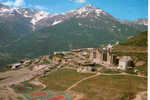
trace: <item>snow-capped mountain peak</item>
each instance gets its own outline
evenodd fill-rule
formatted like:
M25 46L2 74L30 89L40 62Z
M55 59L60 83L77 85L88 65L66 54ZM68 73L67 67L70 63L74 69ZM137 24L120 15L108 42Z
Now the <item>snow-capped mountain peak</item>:
M32 19L31 22L33 25L36 25L36 23L44 18L48 17L49 13L42 11L37 12L36 14L34 14Z
M13 8L6 6L2 4L0 4L0 19L6 19L1 21L9 20L12 21L15 17L17 21L23 21L23 23L27 23L24 25L27 25L33 29L31 30L36 30L51 26L53 26L59 24L68 19L73 18L86 18L84 19L88 18L90 20L88 21L94 22L94 20L104 20L105 18L105 22L103 23L108 23L107 19L111 19L118 20L116 19L103 10L95 7L90 4L89 4L77 9L69 11L69 12L58 14L53 14L46 12L38 10L26 8ZM147 20L143 21L141 20L137 20L139 21L135 21L134 24L142 24L147 25ZM79 26L83 25L83 23L80 23ZM122 23L124 23L124 21L119 21Z
M99 8L97 8L91 5L92 4L87 4L89 5L86 5L81 8L74 10L73 10L67 13L70 13L68 14L72 13L73 15L77 15L78 19L80 17L83 17L81 18L88 16L90 14L96 14L96 16L100 16L101 14L109 16L108 15L104 10L103 10Z
M96 7L91 4L88 4L84 6L81 8L92 9L96 9Z
M0 16L6 17L13 16L18 16L26 18L31 18L31 19L30 23L34 25L36 25L36 23L44 18L48 17L49 15L49 13L43 11L37 10L31 9L33 10L26 8L11 8L2 4L0 4Z
M8 17L9 16L18 16L26 18L30 18L30 25L31 23L34 27L35 26L40 23L41 25L42 23L42 26L45 24L49 25L47 26L55 25L71 17L83 18L88 16L90 13L92 17L94 12L94 15L99 16L102 14L106 14L102 9L98 9L90 4L84 6L78 9L70 11L66 13L58 14L50 14L46 12L38 10L31 9L25 8L10 8L6 6L1 4L0 7L0 16Z
M77 11L80 15L81 14L85 12L90 12L96 10L96 7L95 7L90 4L87 5L81 8L77 9Z

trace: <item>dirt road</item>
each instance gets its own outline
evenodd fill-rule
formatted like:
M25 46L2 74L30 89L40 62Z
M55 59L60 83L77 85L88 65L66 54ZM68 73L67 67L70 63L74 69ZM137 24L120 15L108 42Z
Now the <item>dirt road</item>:
M122 75L129 76L134 76L142 78L148 78L145 76L135 75L126 73L112 74L98 73L95 75L93 75L82 79L77 82L71 86L67 89L66 88L65 92L69 91L73 88L75 87L82 82L89 79L94 78L100 75L106 75L111 76L115 76L120 75L118 76ZM139 100L140 100L140 99L139 98Z
M89 79L94 78L100 75L100 73L96 73L98 74L94 75L84 78L81 80L77 82L71 86L67 89L64 91L66 92L70 90L75 87L82 82Z

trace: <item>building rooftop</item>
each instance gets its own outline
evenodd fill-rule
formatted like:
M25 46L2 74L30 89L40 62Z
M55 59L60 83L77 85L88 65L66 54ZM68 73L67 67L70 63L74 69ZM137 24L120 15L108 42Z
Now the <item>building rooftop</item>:
M131 60L133 59L129 56L125 56L121 57L120 61L122 61L126 62Z

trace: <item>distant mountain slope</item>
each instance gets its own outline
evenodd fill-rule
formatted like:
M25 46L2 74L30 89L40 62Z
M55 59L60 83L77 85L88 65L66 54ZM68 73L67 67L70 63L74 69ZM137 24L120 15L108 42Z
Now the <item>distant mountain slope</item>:
M147 53L148 52L147 48L148 50L148 32L146 31L141 33L140 33L135 36L131 37L127 40L122 42L114 47L114 51L117 52L132 53Z
M135 24L144 25L148 25L148 19L138 19L136 20L129 21L127 20L120 20L120 22L126 24L131 25Z
M19 39L23 36L26 35L31 34L34 30L35 29L34 24L43 18L47 17L48 15L48 13L42 11L29 9L27 8L13 8L6 6L2 4L0 4L0 46L7 45L11 43L12 42L14 42Z
M78 9L70 11L66 13L58 14L52 14L42 11L33 9L23 8L13 8L0 4L0 45L7 45L11 43L12 42L14 42L22 37L22 36L27 35L35 31L37 32L42 29L43 30L48 27L52 27L58 24L64 23L69 24L74 23L73 21L74 21L78 21L74 24L77 24L82 27L92 29L93 31L96 30L100 31L99 30L103 31L101 33L104 31L108 33L115 33L112 35L116 35L120 40L122 38L121 34L126 34L126 36L130 36L131 35L125 33L131 29L137 32L141 31L141 32L145 30L147 26L145 24L147 21L143 19L144 20L130 21L125 21L119 20L115 18L103 10L92 6L90 4ZM75 26L71 26L69 28L73 27ZM70 22L67 21L69 20ZM71 20L72 20L72 22L70 21ZM72 30L73 31L76 29ZM107 30L106 28L107 26Z
M25 35L32 33L32 29L31 29L29 24L27 23L27 19L25 19L21 17L11 17L11 19L9 19L9 17L5 19L0 17L0 20L3 20L1 21L0 22L0 45L1 45L5 43L6 46L7 44L16 40Z
M134 37L132 37L123 43L120 44L122 45L127 45L134 46L138 46L147 47L148 45L148 32L146 31L144 32L143 32L139 34Z

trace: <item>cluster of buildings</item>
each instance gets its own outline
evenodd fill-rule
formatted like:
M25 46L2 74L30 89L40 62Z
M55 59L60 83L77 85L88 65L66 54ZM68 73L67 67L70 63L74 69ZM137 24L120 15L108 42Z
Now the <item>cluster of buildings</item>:
M44 59L50 59L48 57L50 56L41 56L40 58L30 59L24 59L16 63L8 65L7 67L13 70L14 69L15 69L28 66L31 65L35 65L39 63L43 62Z
M90 60L95 63L98 64L103 65L109 68L110 67L112 67L123 70L127 70L126 69L134 67L133 65L133 61L131 57L129 56L121 56L121 57L116 55L116 54L112 52L113 47L110 45L106 46L108 47L100 48L94 48L90 50Z
M114 53L112 51L113 47L112 45L108 45L108 46L101 48L90 48L78 49L70 51L56 52L50 57L51 56L42 56L42 58L32 60L28 59L23 60L18 63L10 65L11 69L15 69L23 65L28 65L33 64L35 72L36 71L43 69L47 65L47 61L49 61L53 64L57 66L67 64L75 66L75 68L78 68L78 72L86 71L90 71L95 70L89 65L93 64L97 64L102 65L108 68L112 68L124 70L131 68L135 67L134 66L132 58L129 56L118 56ZM38 62L38 66L36 66L37 64ZM42 65L39 65L40 64Z
M23 66L31 64L31 60L29 59L23 59L25 60L21 60L20 62L8 65L7 67L11 69L15 69L21 67L19 66L25 65Z
M109 44L109 45L103 48L88 48L83 50L81 49L73 50L69 52L55 52L53 57L52 60L55 64L63 63L63 64L67 63L65 64L70 64L79 65L77 66L83 65L84 67L84 63L86 65L88 63L92 63L102 65L108 68L113 68L117 69L126 70L130 68L131 68L135 67L133 65L133 61L131 57L129 56L118 56L114 53L112 52L113 46ZM75 61L75 59L71 57L65 55L69 54L67 53L71 54L75 54L79 56L79 57L83 57L83 61L81 60ZM91 67L87 66L87 68L79 68L78 71L87 70L92 70Z

